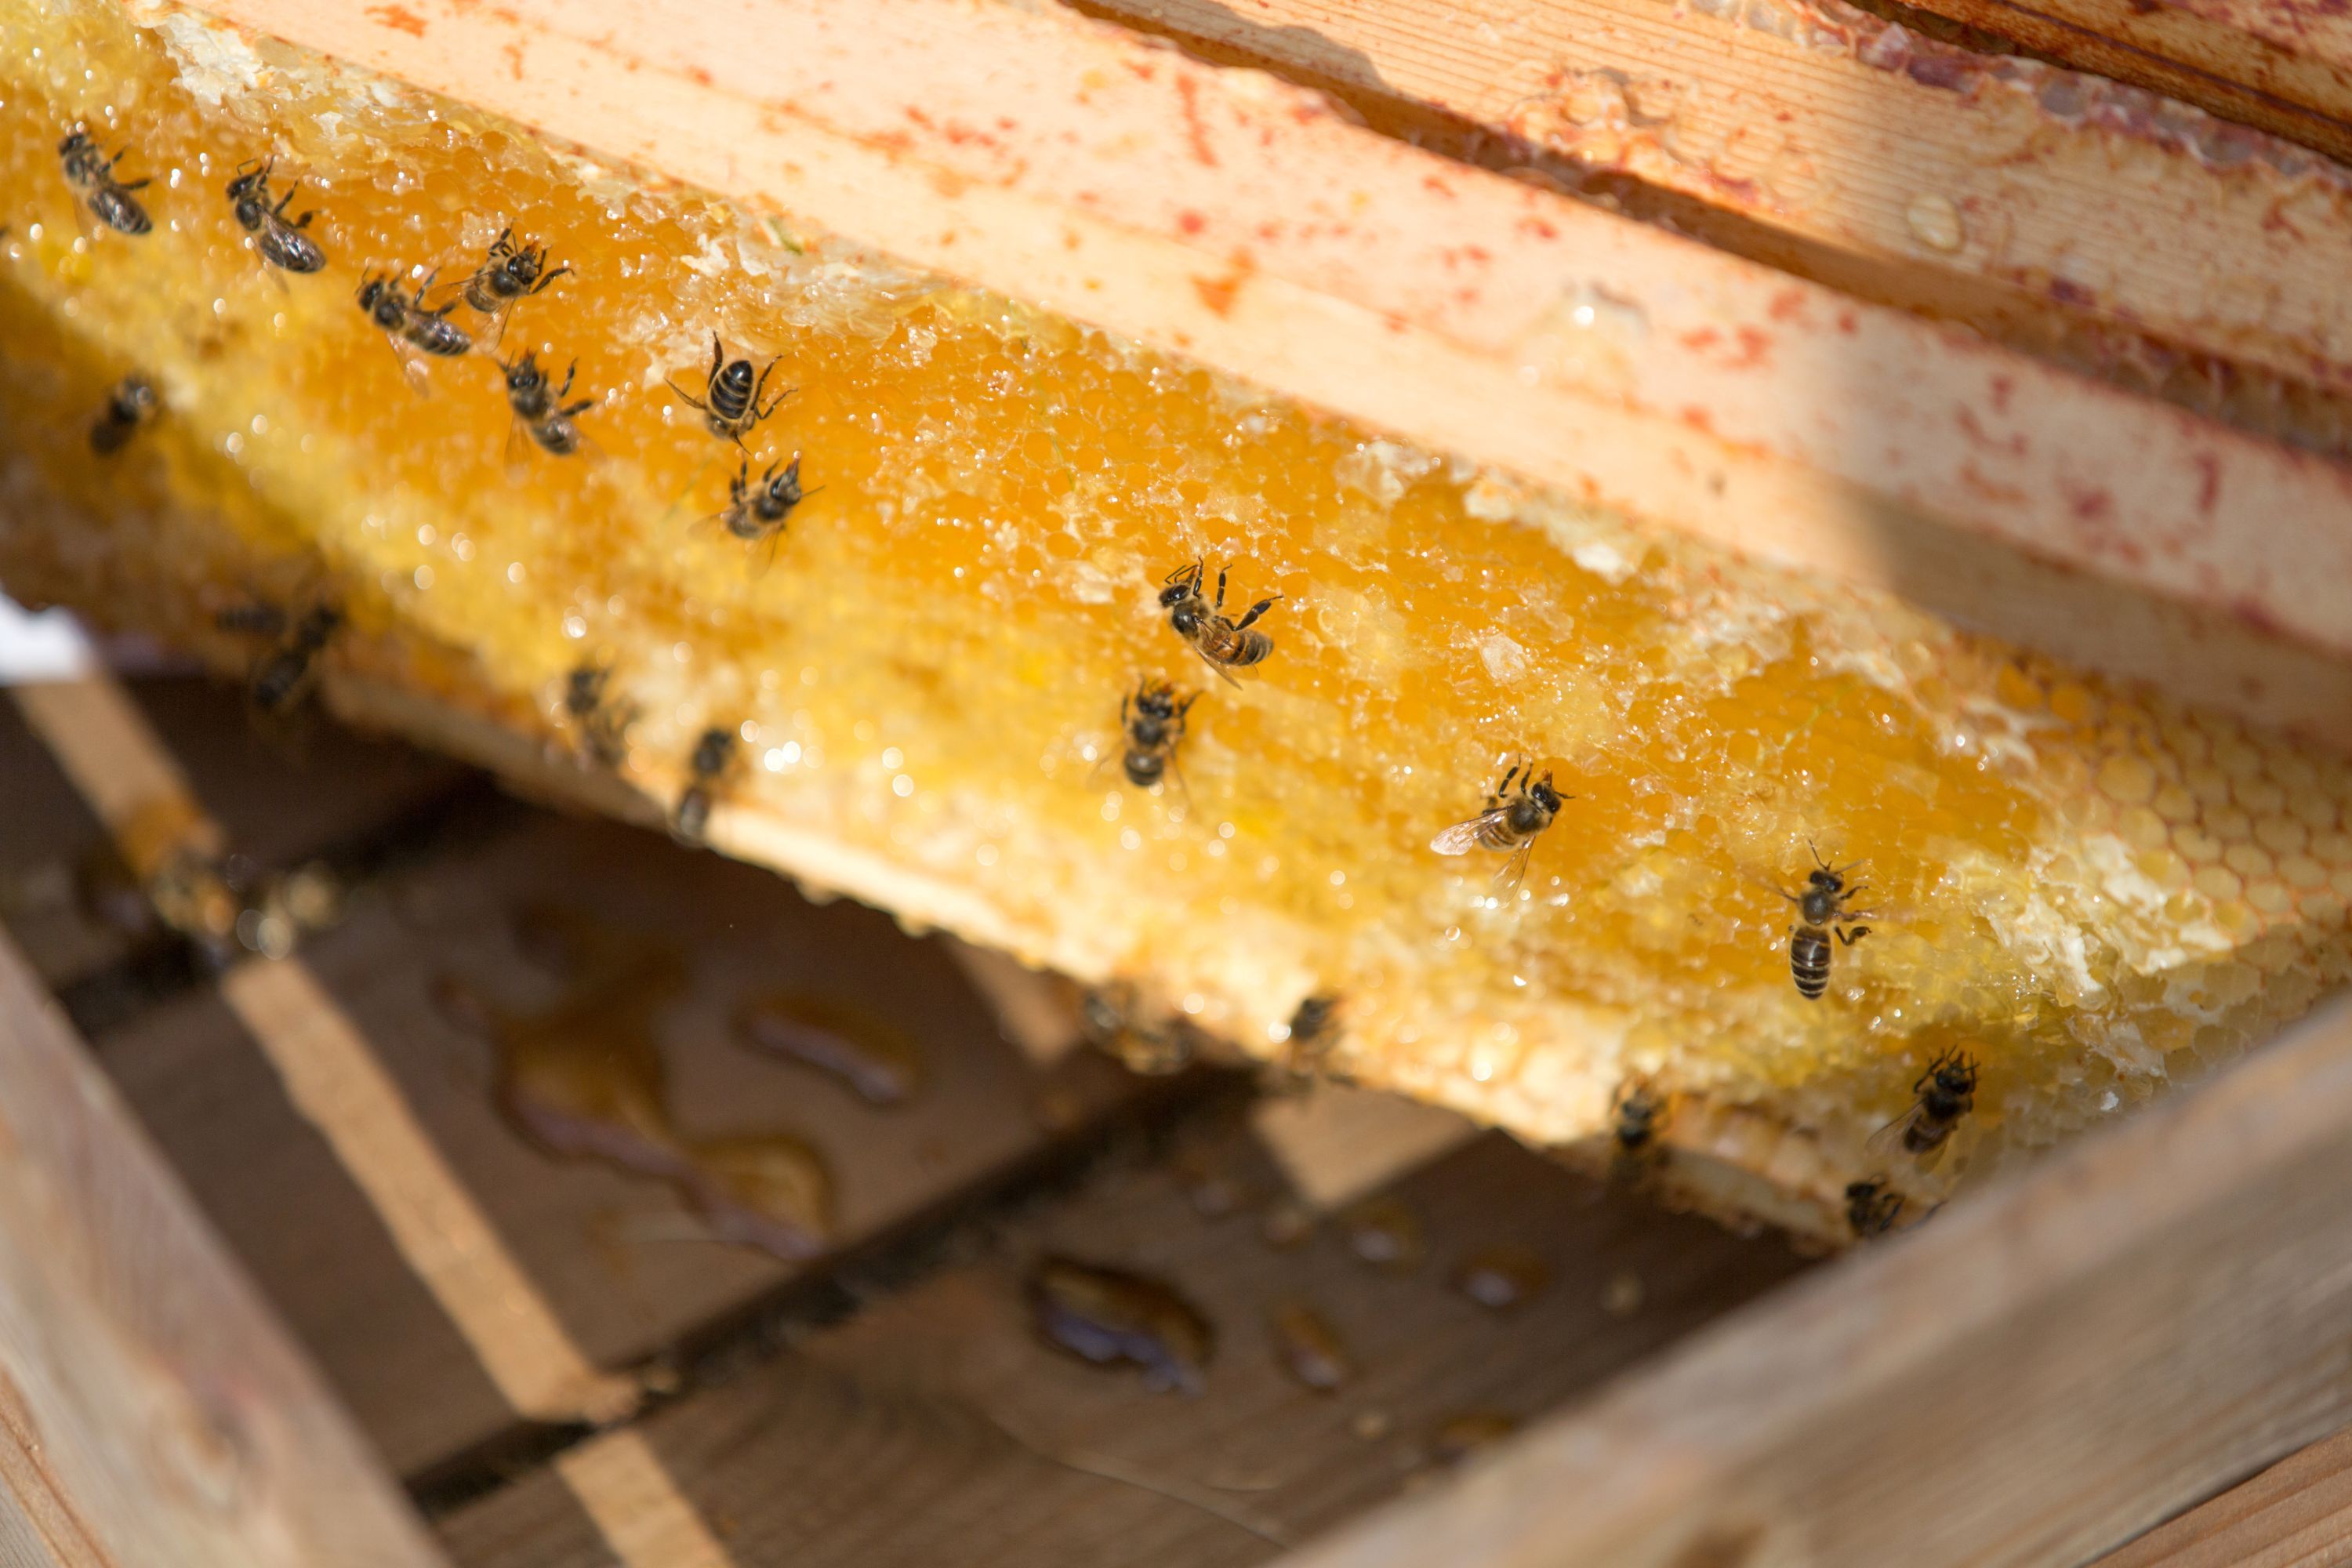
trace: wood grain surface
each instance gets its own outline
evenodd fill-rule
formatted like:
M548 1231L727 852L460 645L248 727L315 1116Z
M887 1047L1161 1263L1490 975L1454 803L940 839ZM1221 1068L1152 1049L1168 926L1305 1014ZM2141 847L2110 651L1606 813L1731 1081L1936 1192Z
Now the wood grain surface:
M1383 1568L1443 1561L1496 1568L1561 1563L2055 1564L2080 1563L2352 1417L2352 1369L2343 1327L2352 1310L2352 1226L2340 1198L2352 1176L2352 1011L2340 1004L2200 1089L2052 1156L2046 1163L1707 1331L1576 1412L1544 1426L1455 1488L1363 1520L1296 1557L1294 1568Z
M2352 174L2300 148L2099 79L2032 60L1966 52L1832 0L1780 0L1750 7L1717 0L1477 0L1438 7L1406 0L1264 0L1243 10L1208 0L1090 0L1085 8L1341 93L1376 126L1481 163L1524 164L1606 194L1728 248L1869 297L1968 323L1997 338L2234 412L2259 426L2290 419L2273 385L2216 397L2228 380L2183 359L2205 354L2322 386L2352 385L2352 302L2327 282L2352 261ZM2308 421L2309 437L2341 447L2345 413L2337 404ZM2128 327L2166 347L2080 331L2087 320Z
M520 1016L561 1004L565 987L517 943L517 913L535 906L583 910L635 950L673 955L688 964L688 988L655 1019L678 1122L700 1135L788 1129L823 1151L838 1193L837 1247L852 1246L1037 1151L1055 1134L1118 1102L1131 1080L1091 1052L1041 1069L1002 1037L940 944L908 939L870 910L811 906L771 875L622 827L541 817L519 833L395 879L304 953L311 976L382 1064L417 1124L593 1363L621 1366L776 1286L795 1270L776 1257L720 1243L666 1184L592 1161L550 1159L502 1119L494 1102L495 1044L451 1019L436 992L454 980ZM238 1012L210 988L136 1020L104 1041L109 1066L196 1194L304 1337L399 1470L415 1472L498 1432L513 1416L315 1127L296 1110ZM827 1077L746 1050L731 1028L735 1006L761 989L797 985L866 999L919 1045L931 1081L904 1108L874 1108Z
M333 1563L368 1568L426 1568L440 1556L320 1379L206 1226L13 947L0 937L0 1545L13 1563L71 1565L177 1564L191 1568L271 1568Z
M693 1393L642 1426L743 1565L994 1568L1195 1568L1264 1562L1381 1498L1438 1479L1442 1427L1459 1415L1531 1419L1794 1273L1801 1265L1777 1242L1740 1240L1702 1222L1661 1215L1631 1194L1607 1191L1491 1134L1406 1170L1327 1214L1296 1246L1268 1244L1298 1191L1250 1117L1191 1125L1172 1149L1114 1163L1076 1193L970 1239L968 1257L905 1289L878 1296L841 1325L793 1339L785 1353ZM1217 1338L1201 1396L1150 1393L1135 1373L1086 1366L1038 1342L1021 1301L1023 1269L1049 1249L1163 1279L1207 1314ZM583 1568L609 1561L559 1485L533 1477L444 1521L452 1555L474 1568ZM1323 1315L1357 1370L1335 1393L1307 1388L1285 1370L1271 1318L1297 1305ZM1524 1247L1544 1277L1523 1304L1505 1312L1473 1302L1456 1284L1465 1264L1497 1247ZM1420 1241L1402 1267L1368 1264L1350 1246L1356 1226L1392 1210L1408 1217ZM1336 1111L1370 1131L1386 1123L1361 1101Z

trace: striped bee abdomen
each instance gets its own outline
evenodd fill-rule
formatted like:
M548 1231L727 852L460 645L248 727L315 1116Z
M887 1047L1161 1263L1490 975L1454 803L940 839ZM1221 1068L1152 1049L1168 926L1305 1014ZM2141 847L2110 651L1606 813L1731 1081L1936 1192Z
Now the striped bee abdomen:
M1819 999L1825 992L1830 973L1831 946L1827 931L1813 927L1797 927L1792 931L1790 951L1790 968L1797 989L1806 999Z

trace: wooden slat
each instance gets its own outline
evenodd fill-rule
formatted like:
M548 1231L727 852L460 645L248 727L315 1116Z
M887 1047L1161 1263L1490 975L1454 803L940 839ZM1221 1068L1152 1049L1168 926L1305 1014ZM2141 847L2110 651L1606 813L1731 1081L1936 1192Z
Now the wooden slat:
M883 916L845 904L816 909L764 871L678 850L661 838L601 824L539 819L521 833L394 879L337 931L305 947L309 978L331 1004L336 1027L379 1063L401 1106L592 1364L624 1365L777 1285L793 1270L770 1256L717 1243L665 1186L593 1163L553 1162L527 1144L493 1109L491 1044L453 1023L434 994L444 979L460 979L495 1005L524 1014L560 1001L565 988L516 948L514 912L534 903L587 912L636 952L668 951L690 963L690 989L656 1018L678 1120L697 1134L790 1129L818 1145L832 1164L840 1199L839 1241L851 1245L1044 1146L1057 1127L1118 1102L1130 1081L1091 1053L1042 1068L1002 1038L940 946L903 937ZM289 1100L247 1013L209 989L108 1035L102 1047L123 1088L230 1241L317 1353L395 1466L412 1474L495 1433L514 1415L417 1273L415 1253L378 1219L331 1142ZM775 986L802 986L864 1003L920 1042L932 1079L906 1108L875 1109L811 1072L753 1056L733 1039L730 1015L746 994ZM330 1071L315 1091L341 1093ZM367 1141L372 1123L341 1135Z
M2341 1004L2205 1086L2057 1154L2021 1180L1962 1203L1882 1248L1851 1258L1711 1331L1578 1411L1541 1426L1459 1486L1364 1521L1290 1561L1285 1568L1386 1568L1442 1562L1475 1568L1802 1561L1813 1564L2059 1564L2078 1563L2352 1417L2352 1366L2344 1354L2344 1324L2352 1319L2352 1219L2341 1199L2352 1177L2352 1008Z
M1930 0L1923 8L2017 40L2053 59L2159 91L2352 162L2352 22L2324 0L2194 0L2186 4L2149 4L2145 0L2040 0L2030 5L2005 0Z
M2352 177L2294 146L2043 63L1965 53L1838 5L1669 5L1661 0L1483 0L1436 8L1410 0L1264 0L1244 13L1210 0L1098 0L1087 8L1341 92L1378 125L1488 161L1532 162L1577 181L1622 173L1681 199L1660 213L1718 244L1875 299L1966 321L1997 337L2091 365L2128 352L2069 329L2078 316L2121 323L2181 349L2263 367L2289 381L2352 385L2352 301L2330 281L2352 268ZM2170 378L2180 396L2213 397L2224 379L2185 364ZM2314 439L2343 442L2341 405L2304 422ZM2162 353L2123 358L2113 367L2128 384L2161 364ZM2275 398L2249 390L2242 414L2278 420Z
M246 1568L338 1563L425 1568L439 1556L319 1379L205 1226L9 942L0 944L0 1544L13 1563L72 1565L155 1563Z
M270 869L286 868L316 855L360 843L459 787L463 770L411 748L322 724L275 741L254 729L236 691L205 680L158 678L125 683L138 712L158 735L194 796L205 802L226 845ZM7 810L0 815L0 917L47 984L59 990L128 957L141 939L91 908L83 894L90 877L115 857L106 826L83 801L15 702L0 703L0 778L6 781ZM19 689L18 701L64 705L59 721L72 725L78 687Z
M2098 1568L2318 1568L2352 1560L2352 1432L2342 1432L2309 1447L2099 1561Z
M1123 1163L1000 1235L983 1258L932 1276L770 1362L646 1418L642 1430L708 1517L730 1522L730 1545L745 1568L926 1568L946 1562L966 1568L1199 1568L1260 1562L1432 1472L1434 1430L1450 1416L1480 1411L1529 1418L1787 1277L1800 1265L1776 1242L1739 1240L1700 1222L1661 1215L1627 1193L1607 1193L1494 1134L1399 1175L1372 1196L1404 1207L1422 1226L1427 1253L1415 1268L1382 1271L1351 1255L1335 1221L1291 1250L1263 1239L1266 1206L1287 1188L1282 1167L1239 1119L1157 1161ZM1020 1270L1045 1248L1142 1270L1171 1282L1210 1316L1219 1340L1200 1398L1149 1392L1134 1374L1082 1366L1036 1342L1020 1300ZM538 1476L454 1515L444 1527L454 1557L473 1568L582 1568L605 1561L558 1485ZM1309 1303L1333 1324L1360 1370L1338 1394L1309 1391L1278 1367L1267 1318L1292 1301ZM1530 1248L1551 1276L1540 1293L1508 1315L1473 1303L1451 1281L1465 1257L1505 1244Z
M781 206L905 257L1200 358L1310 402L1756 552L1865 583L1911 587L1950 614L2165 681L2187 695L2352 739L2341 707L2256 677L2248 626L2317 649L2352 650L2352 605L2327 586L2352 571L2352 475L2332 465L1577 203L1381 139L1308 93L1183 59L1116 29L1049 10L945 0L614 0L526 11L439 0L393 7L300 0L214 0L215 14L340 54L697 184ZM1940 530L2209 611L2220 634L2192 646L2113 640L2082 610L2026 620L1984 574L1916 571Z

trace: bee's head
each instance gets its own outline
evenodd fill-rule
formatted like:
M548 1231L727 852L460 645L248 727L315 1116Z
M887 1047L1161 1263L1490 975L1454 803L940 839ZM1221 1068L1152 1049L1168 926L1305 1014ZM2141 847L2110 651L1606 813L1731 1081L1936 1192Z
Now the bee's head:
M1527 794L1549 814L1556 814L1560 808L1565 797L1555 789L1551 773L1548 773L1527 787Z
M1809 879L1811 888L1832 893L1835 893L1843 889L1843 879L1837 872L1827 868L1818 868L1810 873Z
M1165 721L1173 717L1175 707L1172 689L1163 683L1152 683L1140 689L1135 698L1135 710L1147 718Z

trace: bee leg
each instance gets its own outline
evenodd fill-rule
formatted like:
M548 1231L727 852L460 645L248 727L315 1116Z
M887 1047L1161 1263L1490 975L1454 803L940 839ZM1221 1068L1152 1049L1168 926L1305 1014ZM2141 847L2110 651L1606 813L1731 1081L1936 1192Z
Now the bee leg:
M1176 755L1171 742L1167 757L1168 764L1177 782L1183 799L1186 816L1192 816L1193 801L1189 787L1189 783Z
M666 383L670 388L684 403L707 416L709 412L707 405L679 386L673 377L665 377Z
M1246 630L1281 598L1280 594L1257 602L1236 625L1235 631ZM1222 583L1221 581L1220 605L1222 605Z
M1853 928L1850 934L1846 928L1842 926L1834 928L1834 931L1842 943L1850 947L1870 933L1870 928L1866 926L1859 926Z
M1213 607L1221 613L1225 599L1227 580L1229 567L1221 568L1217 583L1217 590Z
M713 339L714 356L711 368L708 379L715 379L723 369L725 363L722 342L714 331Z

